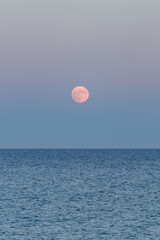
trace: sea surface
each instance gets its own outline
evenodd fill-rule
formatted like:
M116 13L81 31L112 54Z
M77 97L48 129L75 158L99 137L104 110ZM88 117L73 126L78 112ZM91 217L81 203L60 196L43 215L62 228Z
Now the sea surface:
M131 239L154 240L160 240L160 150L94 150L45 150L41 149L35 150L24 150L0 150L0 240L81 240L108 240L112 239L119 240Z

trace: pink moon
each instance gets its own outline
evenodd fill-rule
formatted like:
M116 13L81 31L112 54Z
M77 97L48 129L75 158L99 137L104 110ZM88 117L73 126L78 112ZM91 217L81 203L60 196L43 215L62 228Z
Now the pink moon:
M88 100L89 96L89 92L85 87L81 86L79 86L75 87L72 91L72 95L71 93L72 96L72 98L75 102L79 103L82 103Z

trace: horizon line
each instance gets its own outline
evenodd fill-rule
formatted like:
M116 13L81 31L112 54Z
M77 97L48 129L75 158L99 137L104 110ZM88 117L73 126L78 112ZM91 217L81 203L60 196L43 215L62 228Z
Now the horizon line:
M0 150L126 150L124 149L129 150L148 150L146 149L151 150L160 150L160 147L105 147L107 148L103 147L101 148L99 147L89 147L91 148L87 147L76 147L78 148L74 147L73 148L69 147L64 148L56 147L58 148L50 147L4 147L0 148Z

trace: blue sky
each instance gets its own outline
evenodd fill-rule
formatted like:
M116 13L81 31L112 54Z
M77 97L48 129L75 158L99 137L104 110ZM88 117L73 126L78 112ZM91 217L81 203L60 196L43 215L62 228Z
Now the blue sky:
M159 28L160 16L159 12L160 1L138 0L84 0L71 1L59 0L52 1L48 0L14 0L1 0L0 5L0 103L0 112L1 116L0 127L0 148L34 147L57 148L83 148L128 147L160 147L160 112L159 108L160 96L160 33ZM71 100L71 90L78 85L86 86L91 94L89 100L83 104L77 104Z

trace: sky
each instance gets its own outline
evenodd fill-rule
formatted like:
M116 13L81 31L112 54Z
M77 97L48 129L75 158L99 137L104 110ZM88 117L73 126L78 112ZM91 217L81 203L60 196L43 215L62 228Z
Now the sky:
M50 0L0 0L0 148L160 148L160 33L159 29L160 17L160 0ZM71 97L71 90L77 86L84 86L89 90L90 96L88 101L80 104L73 101Z

